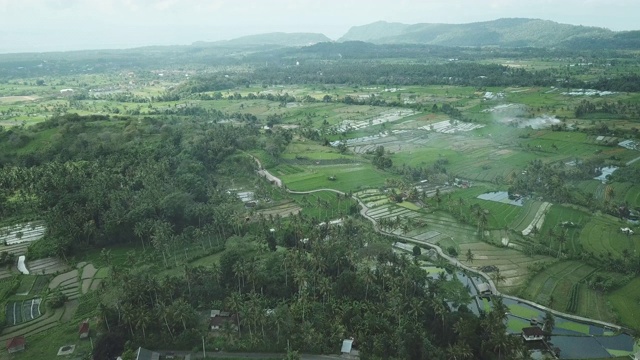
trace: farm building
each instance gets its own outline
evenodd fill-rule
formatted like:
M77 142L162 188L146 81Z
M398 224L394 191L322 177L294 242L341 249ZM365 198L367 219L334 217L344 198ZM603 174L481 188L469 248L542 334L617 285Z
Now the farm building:
M74 90L72 89L61 89L60 92L60 94L65 96L69 96L74 94Z
M80 339L84 339L89 337L90 330L90 326L89 325L88 320L84 320L79 326L79 335Z
M525 341L539 341L544 339L544 334L541 328L535 326L533 327L527 327L522 329L522 335Z
M238 318L238 314L232 314L228 312L224 312L219 310L211 310L210 327L211 330L219 330L223 328L226 323L229 323L233 328L237 328Z
M160 356L159 352L155 352L139 347L136 354L136 360L159 360Z
M341 351L343 357L354 358L360 357L359 356L359 351L355 349L354 340L353 338L349 338L351 339L347 339L343 340Z
M492 295L492 292L490 287L489 284L485 283L480 283L477 285L478 293L482 296L488 296Z
M18 336L13 338L12 338L7 341L7 350L9 353L13 353L24 350L25 349L26 341L24 337L22 336Z
M627 227L628 228L621 228L621 231L626 234L629 235L633 235L634 233L634 231Z

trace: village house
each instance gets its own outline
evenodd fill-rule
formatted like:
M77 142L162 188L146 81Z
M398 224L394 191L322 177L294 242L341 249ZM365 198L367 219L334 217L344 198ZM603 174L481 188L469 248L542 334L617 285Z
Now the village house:
M534 326L532 327L527 327L522 329L522 335L525 341L539 341L544 339L544 333L541 328L537 327L538 326Z
M355 345L353 337L349 339L344 339L342 345L341 351L342 357L347 358L359 358L359 351L355 349Z
M210 325L210 329L213 331L221 330L224 327L225 323L229 323L233 329L234 328L237 332L238 314L232 314L228 312L217 310L211 310Z
M9 353L13 353L24 350L25 349L26 341L24 337L22 336L18 336L12 338L7 341L7 350Z
M139 347L136 354L136 360L159 360L161 355L157 352L152 351Z
M492 292L490 287L489 284L485 283L480 283L477 285L477 289L480 296L487 296L487 297L492 295Z
M80 339L85 339L89 337L90 329L89 323L88 320L84 320L79 326L79 335Z

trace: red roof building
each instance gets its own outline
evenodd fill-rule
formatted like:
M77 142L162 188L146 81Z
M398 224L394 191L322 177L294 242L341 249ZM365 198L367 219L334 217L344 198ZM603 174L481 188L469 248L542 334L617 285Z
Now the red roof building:
M86 320L80 324L79 329L79 336L81 339L88 338L90 332L90 328L89 324L87 320Z
M24 337L22 336L18 336L13 338L12 338L7 341L7 349L9 353L13 353L24 350L25 348L26 341Z

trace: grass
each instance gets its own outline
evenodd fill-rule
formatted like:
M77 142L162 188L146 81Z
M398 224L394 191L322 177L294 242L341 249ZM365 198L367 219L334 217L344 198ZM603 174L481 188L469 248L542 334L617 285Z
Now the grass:
M16 292L16 294L28 294L32 289L37 279L37 276L31 275L23 275L20 277L21 281L20 285L18 288Z
M510 333L519 333L521 332L523 328L527 327L531 326L530 325L529 321L524 320L517 317L511 316L509 318L508 316L507 327Z
M280 177L289 189L297 191L305 191L326 188L330 188L346 192L358 190L364 188L383 186L386 178L396 178L399 176L375 169L369 164L346 164L344 165L310 166L301 166L304 172L287 175ZM335 177L335 180L329 180L330 177Z
M397 205L408 209L411 210L417 211L421 209L421 208L414 204L414 203L406 201L404 201L400 203L397 203Z
M91 343L87 340L80 340L78 337L78 324L74 321L67 323L59 324L50 328L47 330L28 337L28 341L26 350L12 355L14 359L54 359L60 347L67 345L77 345L73 354L73 358L80 358L91 353ZM35 344L30 346L28 344Z

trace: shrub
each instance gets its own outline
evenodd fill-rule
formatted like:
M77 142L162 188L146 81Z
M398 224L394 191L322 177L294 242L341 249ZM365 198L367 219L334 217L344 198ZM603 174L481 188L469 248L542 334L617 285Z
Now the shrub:
M55 290L57 291L53 292L48 296L47 301L48 306L52 309L56 309L62 307L67 300L67 296L59 290Z
M455 247L453 246L449 246L447 249L447 253L451 256L456 257L458 256L458 253Z

